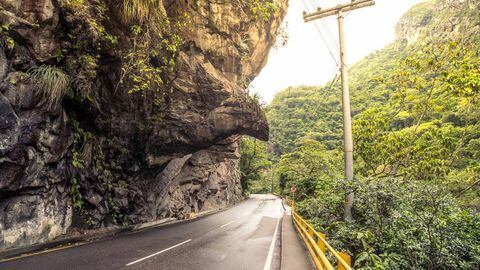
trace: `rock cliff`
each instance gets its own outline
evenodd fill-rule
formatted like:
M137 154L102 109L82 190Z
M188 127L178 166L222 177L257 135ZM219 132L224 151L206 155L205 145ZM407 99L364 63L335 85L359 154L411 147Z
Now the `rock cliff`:
M431 0L416 5L403 15L396 27L396 43L402 46L415 44L419 41L424 41L428 38L468 39L464 41L472 42L475 39L480 27L475 20L470 19L478 15L478 1L472 0Z
M48 241L72 228L92 228L139 223L167 217L183 218L189 213L224 207L238 202L242 196L239 173L238 138L242 135L250 135L263 140L268 139L268 124L260 107L244 90L264 65L287 8L287 0L269 1L250 0L246 1L102 0L0 0L0 20L2 24L0 35L0 249Z

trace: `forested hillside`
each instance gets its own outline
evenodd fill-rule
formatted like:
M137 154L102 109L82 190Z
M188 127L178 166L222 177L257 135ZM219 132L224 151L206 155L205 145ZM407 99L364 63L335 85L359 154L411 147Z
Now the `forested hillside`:
M291 87L277 94L267 110L271 131L271 166L279 192L294 197L301 211L340 248L346 249L354 256L356 269L478 269L480 265L480 137L480 2L471 0L437 0L420 4L412 8L396 26L397 38L393 43L359 61L349 69L355 150L355 180L352 186L356 197L354 207L354 222L346 223L342 216L344 191L346 187L343 178L341 93L339 81L333 81L322 87L316 86ZM289 194L290 186L297 186L297 194Z
M458 1L430 1L412 8L397 25L397 40L385 48L373 53L354 65L349 71L354 123L354 132L356 148L357 174L364 176L404 176L410 178L455 178L462 177L462 183L454 183L459 192L477 182L478 150L480 134L478 127L478 102L479 66L480 14L477 1L467 1L463 4ZM342 140L341 88L336 80L322 87L306 86L287 89L277 94L266 110L271 126L271 140L277 157L294 151L305 137L321 142L328 150L340 149Z

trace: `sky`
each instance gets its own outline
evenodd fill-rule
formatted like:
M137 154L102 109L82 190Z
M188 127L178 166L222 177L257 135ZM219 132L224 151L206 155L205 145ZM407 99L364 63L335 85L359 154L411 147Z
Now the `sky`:
M288 42L286 46L271 50L267 64L251 84L251 92L258 92L265 103L269 103L273 99L274 94L290 86L307 85L323 85L334 78L338 70L336 63L339 57L338 46L338 33L337 20L335 16L322 19L315 22L304 23L302 16L304 10L311 12L319 6L324 9L342 3L348 3L350 0L289 0L289 8L285 20L287 24ZM425 2L425 0L376 0L376 5L355 10L347 13L344 21L347 65L351 65L370 53L384 47L393 41L395 37L395 26L402 15L417 3Z

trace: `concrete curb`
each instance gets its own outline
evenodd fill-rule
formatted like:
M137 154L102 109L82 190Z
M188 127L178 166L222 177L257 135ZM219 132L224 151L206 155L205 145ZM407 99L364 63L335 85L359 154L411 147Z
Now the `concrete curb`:
M187 217L187 219L179 220L175 218L170 218L122 227L100 228L102 229L91 230L81 235L63 235L52 241L44 243L26 246L18 248L4 250L0 250L0 262L32 255L38 253L42 253L52 249L63 248L71 246L76 246L107 239L114 236L142 231L147 229L169 225L179 223L188 222L227 210L234 206L235 206L244 201L244 199L236 204L226 207L195 213L191 213Z

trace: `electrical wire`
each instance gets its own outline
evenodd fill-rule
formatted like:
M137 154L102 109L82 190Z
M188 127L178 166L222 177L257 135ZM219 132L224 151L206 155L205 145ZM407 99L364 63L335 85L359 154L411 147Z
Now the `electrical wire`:
M339 50L339 46L332 34L328 26L325 22L325 20L320 20L320 24L323 28L327 36L328 39L329 37L330 44L333 44L333 47ZM311 5L313 6L313 10L315 10L319 7L322 6L315 0L310 0ZM316 24L316 20L314 23Z
M337 60L334 56L330 47L331 45L328 44L327 40L322 33L315 21L314 23L315 27L319 33L329 52L332 58L336 64L335 71L335 76L328 86L323 88L324 90L320 97L324 99L330 94L333 88L336 84L340 78L339 74L337 72L337 67L339 67L339 64ZM339 45L334 38L327 24L323 20L319 23L322 25L328 37L330 42L333 43L333 48L339 51ZM314 10L319 6L316 0L310 0ZM320 109L321 103L318 103L316 107L315 112L316 112ZM304 5L308 13L308 7L305 1L306 0L302 0ZM344 18L349 15L351 11L350 11L343 15Z
M322 39L328 50L330 55L334 61L336 65L334 72L335 76L328 87L327 88L324 95L321 97L324 98L330 92L334 84L335 84L339 77L337 73L337 68L339 67L339 63L333 53L331 48L331 44L328 43L327 40L322 32L316 23L314 22L315 27L317 31ZM330 30L326 27L327 34L328 32L330 36L330 40L334 45L334 49L336 52L335 47L339 53L339 49L338 45L334 40ZM318 5L315 0L310 0L310 3L314 9ZM302 0L305 8L309 11L309 8L305 0Z
M339 62L335 56L335 55L332 51L332 50L338 53L340 52L338 51L336 51L334 47L334 49L331 49L330 45L328 44L327 40L324 36L322 32L316 23L314 23L315 27L319 33L328 50L331 57L335 63L338 68L339 66Z
M330 83L326 89L321 96L321 99L325 99L327 96L327 95L331 94L332 87L335 85L338 80L339 77L337 73L334 78ZM318 103L317 103L316 107L314 111L314 112L318 112L321 106L325 105L320 102Z
M336 65L334 72L335 75L333 79L327 87L321 96L322 99L326 98L327 95L330 94L332 89L340 77L337 73L337 68L339 67L339 63L333 53L331 47L333 43L333 49L337 52L339 52L339 46L333 37L332 33L331 32L325 22L322 21L325 32L326 32L330 39L325 38L324 34L323 34L318 25L314 22L315 27L317 31L322 39L328 50L330 55L334 61ZM317 2L314 0L310 0L310 3L314 9L319 6ZM309 9L309 8L305 0L302 0L303 3L308 13ZM315 111L318 111L320 104L317 104L317 109L316 107ZM331 43L327 42L328 39Z
M316 23L315 21L314 24L314 25L322 40L327 48L332 59L335 63L338 68L339 64L339 60L338 62L332 50L331 46L332 45L328 43L327 40L320 29ZM305 0L302 0L303 3L308 12L309 9L307 3L306 4ZM310 1L311 4L314 5L314 3ZM335 50L335 49L336 48L332 49Z
M324 28L326 31L331 40L332 43L334 44L335 48L339 50L339 46L336 40L333 35L328 26L324 20L321 20L319 21L323 24Z

